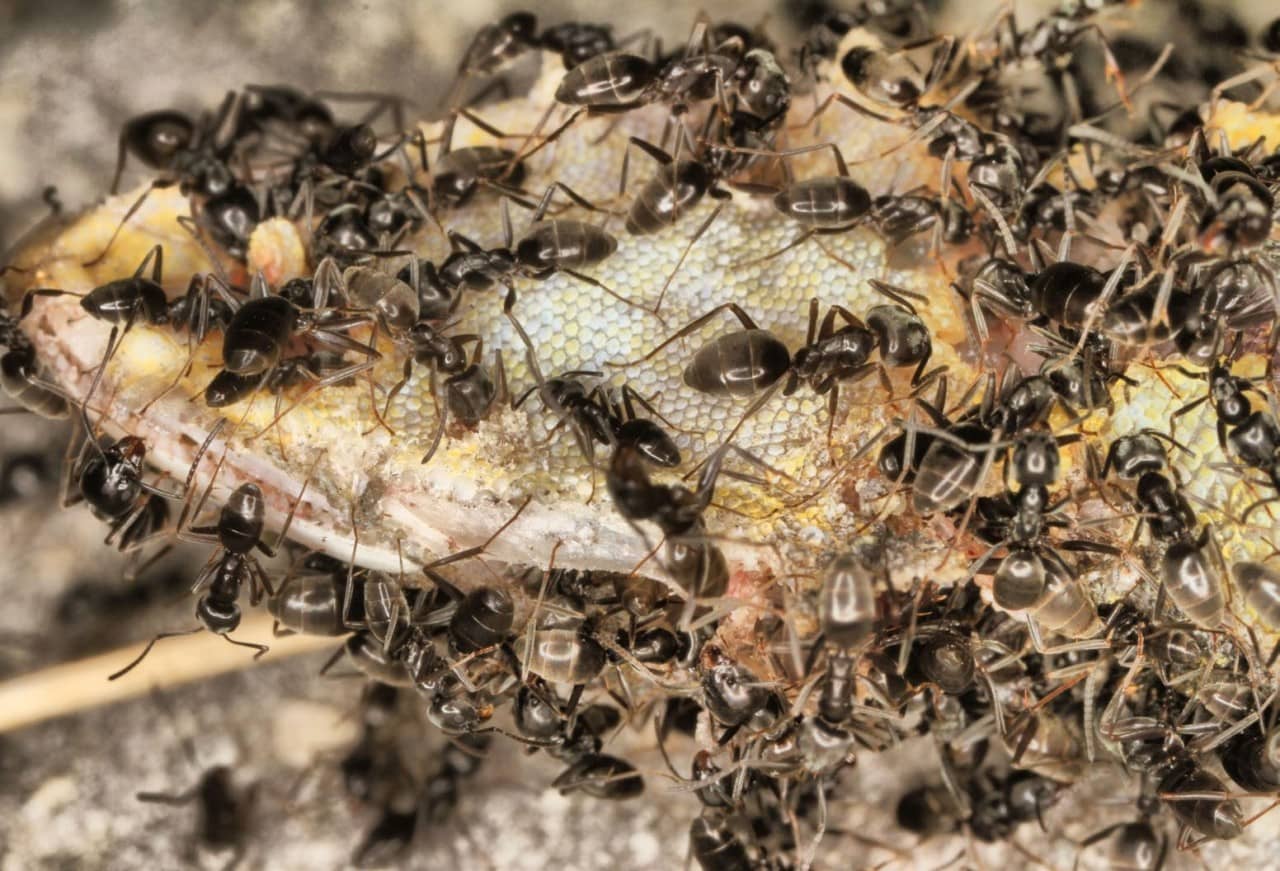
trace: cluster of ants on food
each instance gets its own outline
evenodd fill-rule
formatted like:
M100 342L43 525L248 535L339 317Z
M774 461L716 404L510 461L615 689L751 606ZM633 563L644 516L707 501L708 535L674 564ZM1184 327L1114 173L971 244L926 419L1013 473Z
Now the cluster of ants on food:
M853 758L923 734L936 748L941 776L900 796L896 822L922 838L954 832L1027 850L1015 838L1105 760L1139 775L1136 815L1077 842L1117 869L1158 869L1169 857L1171 817L1179 850L1240 835L1250 821L1241 799L1280 796L1280 731L1273 664L1239 609L1269 632L1280 631L1280 572L1259 561L1225 562L1203 505L1183 487L1176 458L1191 451L1171 432L1143 429L1101 444L1078 424L1110 411L1134 361L1166 360L1206 387L1173 417L1207 406L1216 420L1222 473L1280 492L1280 427L1268 381L1234 372L1242 347L1277 331L1275 224L1280 155L1262 140L1234 150L1191 102L1152 104L1146 133L1121 140L1104 121L1160 80L1171 53L1103 37L1100 21L1120 3L1078 0L1021 30L1010 13L967 42L933 33L919 4L883 1L816 15L799 50L785 57L761 30L700 20L686 46L669 54L585 21L541 29L532 13L515 13L481 29L462 56L434 161L422 133L381 136L369 125L388 109L402 131L401 104L385 97L360 123L340 124L326 98L281 87L249 87L199 119L170 109L133 118L122 128L114 189L130 156L192 200L188 231L213 253L244 261L253 229L271 216L298 220L308 235L315 274L273 290L258 276L245 291L220 272L195 277L182 297L162 288L163 248L156 246L134 273L83 295L84 311L113 325L105 357L85 400L72 402L41 366L20 322L51 288L30 291L19 314L0 320L2 386L25 409L51 418L79 414L87 439L68 476L68 501L86 501L125 551L172 534L169 502L182 502L177 537L217 545L196 583L198 627L235 642L244 587L289 632L346 637L336 654L368 678L359 739L340 764L345 791L379 815L352 855L357 865L382 863L406 850L424 824L443 822L497 733L563 763L555 788L610 800L642 793L642 771L604 746L623 727L652 719L670 775L704 805L690 830L690 854L704 870L809 867L825 834L907 858L906 851L827 824ZM793 349L730 300L687 324L639 362L728 312L741 326L706 343L686 364L684 384L702 394L751 400L744 421L774 395L806 388L828 397L829 440L844 386L893 368L911 369L911 414L865 444L880 447L875 466L921 517L948 517L983 550L963 582L891 584L884 540L869 536L828 561L807 593L757 618L760 663L739 662L717 636L731 571L704 518L730 455L760 461L728 437L703 463L695 487L655 482L652 472L683 461L649 401L576 370L546 378L515 311L517 282L561 273L623 298L583 271L614 254L618 240L599 225L549 215L557 192L590 212L599 208L558 181L539 197L523 190L527 161L582 118L657 105L669 108L668 142L628 141L659 165L626 212L626 232L644 236L678 225L703 199L765 194L798 234L776 257L816 236L869 229L893 247L928 233L931 252L981 241L988 254L965 261L955 287L984 353L1010 333L1032 334L1039 372L1007 367L949 404L945 372L928 370L933 338L912 294L875 281L887 301L861 314L812 300L804 346ZM461 297L499 289L537 381L512 406L536 395L594 466L600 448L613 505L635 528L652 523L664 537L664 568L681 591L641 576L556 569L455 583L489 543L426 565L426 587L317 554L302 554L278 583L263 569L265 496L254 482L239 485L207 526L191 482L216 429L211 431L180 493L144 479L145 442L96 434L89 404L123 332L140 323L222 337L222 368L203 394L209 407L225 407L258 391L339 388L370 372L382 354L348 333L371 326L405 352L403 389L415 366L426 368L439 413L424 463L435 453L448 420L472 428L509 399L500 352L487 363L480 337L452 332ZM823 111L853 111L898 124L943 165L939 190L875 196L854 180L836 143L783 148L803 86ZM566 70L542 121L518 148L450 146L460 117L502 139L466 94L502 86L509 67L535 50L559 55ZM1090 495L1063 488L1061 447L1080 442L1093 498L1139 522L1128 547L1084 535L1068 509ZM183 798L199 797L204 842L241 849L250 817L221 767ZM1280 77L1280 19L1248 51L1259 63L1201 83L1215 101ZM506 244L491 249L445 227L451 210L500 195ZM429 773L409 771L393 736L423 718L450 739ZM1122 563L1142 581L1122 600L1098 606L1080 577ZM453 251L439 264L400 250L404 239L433 225L448 236ZM832 152L837 175L792 179L785 158L816 149ZM667 754L675 732L704 740L685 776ZM1101 47L1110 90L1090 87L1085 44ZM768 189L744 179L769 160L782 163L786 185ZM515 240L505 203L533 209L531 229ZM1114 263L1105 270L1070 259L1074 239ZM1131 89L1116 59L1155 58ZM1060 114L1006 81L1033 76ZM817 637L798 637L789 607L816 615ZM1265 496L1232 520L1242 526L1276 498ZM723 202L690 234L690 248L719 216ZM1075 432L1054 432L1049 418L1065 410ZM1002 465L1005 486L992 495L988 474ZM687 120L706 111L697 137Z

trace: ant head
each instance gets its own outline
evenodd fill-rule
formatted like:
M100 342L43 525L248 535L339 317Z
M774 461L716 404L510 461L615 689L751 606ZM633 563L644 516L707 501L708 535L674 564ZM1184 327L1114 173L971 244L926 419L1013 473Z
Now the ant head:
M114 449L119 455L121 460L133 467L140 469L146 454L146 446L143 440L135 436L125 436L115 443Z

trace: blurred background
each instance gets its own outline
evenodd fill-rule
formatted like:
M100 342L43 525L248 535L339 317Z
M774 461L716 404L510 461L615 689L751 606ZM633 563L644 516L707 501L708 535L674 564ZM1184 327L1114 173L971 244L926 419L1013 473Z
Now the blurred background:
M276 0L234 3L50 0L0 0L0 251L47 211L41 192L52 185L70 210L92 202L110 184L120 123L145 110L215 106L224 92L248 83L293 85L304 90L389 91L410 99L409 115L431 115L473 31L516 7L505 0L440 3L406 1L330 4ZM229 763L263 791L244 867L342 868L357 836L372 823L325 789L323 768L312 757L349 743L360 682L318 679L323 652L0 736L0 869L219 867L225 858L194 855L194 810L136 803L135 791L182 792L212 763ZM103 528L84 508L60 511L60 479L68 429L21 416L4 416L0 429L0 680L191 624L190 580L204 552L176 553L127 586L118 555L100 544ZM518 751L508 746L465 791L453 822L420 835L405 867L520 868L670 868L682 864L695 801L654 777L645 800L618 805L560 796L543 788L557 768L535 759L513 763ZM1242 0L1232 15L1173 0L1145 0L1134 15L1143 30L1178 42L1176 62L1195 56L1230 69L1233 34L1248 36L1279 9L1269 0ZM609 17L618 36L650 26L668 43L684 40L695 9L652 0L612 5L552 0L535 9L543 23ZM707 1L696 8L752 26L764 20L772 37L786 45L825 5L815 2ZM881 772L863 772L868 798L884 806L911 771L905 757ZM995 4L963 2L936 11L958 33L985 25ZM1045 3L1019 3L1018 14L1028 19ZM871 819L888 825L887 811L873 811Z

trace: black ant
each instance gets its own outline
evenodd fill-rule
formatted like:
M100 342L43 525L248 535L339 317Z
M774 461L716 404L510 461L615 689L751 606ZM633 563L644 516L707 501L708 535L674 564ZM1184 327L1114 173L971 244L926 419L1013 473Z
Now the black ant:
M122 552L136 551L165 531L170 516L164 499L182 500L185 495L167 490L142 479L147 449L144 440L128 434L117 440L99 437L89 419L88 406L117 347L119 328L112 326L103 359L80 406L80 421L84 430L85 441L75 461L68 466L64 486L63 508L86 500L96 517L108 524L110 529L104 543L109 544L119 535L118 549ZM193 473L211 443L221 430L223 421L213 427L195 455L191 468Z
M673 115L683 114L692 102L708 99L724 92L742 61L744 45L741 39L732 36L713 48L707 20L701 19L695 24L686 48L682 55L662 64L637 55L616 51L600 54L569 70L562 79L554 96L558 103L593 113L623 112L651 103L671 104ZM701 42L702 52L695 50Z
M410 784L397 783L383 803L378 819L353 850L351 856L351 863L358 868L381 867L401 856L411 845L420 825L440 826L449 820L457 806L460 785L479 770L490 744L490 735L473 733L456 736L439 751L439 765L419 783ZM397 774L384 773L393 780L403 779L403 770L398 770Z
M430 374L431 394L437 408L435 428L421 463L428 463L438 447L450 418L469 428L475 428L507 394L505 367L501 351L495 351L493 370L481 363L483 352L483 339L475 334L449 335L426 320L419 320L407 333L413 349L405 362L403 378L389 391L385 406L388 410L391 402L407 383L415 365L428 367ZM469 358L465 346L474 342L473 350ZM439 377L444 376L442 402Z
M1058 446L1080 439L1076 435L1060 437L1036 429L1017 436L1006 470L1017 488L1000 497L986 500L978 507L986 522L979 534L988 540L997 539L991 549L975 563L975 571L986 571L989 557L1002 545L1008 550L993 567L993 592L996 603L1010 612L1027 611L1030 632L1039 625L1072 638L1090 637L1096 628L1096 614L1088 600L1063 582L1072 572L1058 551L1119 555L1120 550L1107 544L1080 539L1050 541L1047 528L1063 524L1052 516L1067 500L1051 503L1048 487L1056 481L1060 466ZM1038 648L1044 645L1033 635Z
M202 847L212 851L230 851L230 855L223 867L227 871L238 866L245 854L258 810L260 784L256 782L245 784L238 783L234 769L228 764L218 764L201 770L199 780L186 791L179 793L140 791L134 795L139 802L172 806L184 806L195 802L197 812L196 840L187 859L194 866L196 861L195 848ZM199 769L193 742L185 734L179 741L191 769ZM173 719L173 710L165 697L156 692L155 701L169 718Z
M241 623L241 609L237 602L242 588L248 583L251 604L256 605L264 595L274 597L276 593L265 571L252 552L256 550L271 558L276 552L262 541L265 524L265 500L260 487L250 482L235 488L221 509L217 524L210 526L195 526L179 531L179 538L188 541L218 544L218 549L199 574L192 588L193 592L206 589L197 603L196 616L201 625L191 630L160 633L152 639L132 662L109 676L110 680L118 679L142 662L157 642L165 638L186 635L205 630L223 637L228 643L256 650L255 659L269 650L262 644L236 641L229 636ZM278 540L285 541L295 511L307 487L305 483L290 508ZM198 515L209 490L193 512Z
M602 211L560 182L555 182L547 189L537 206L516 198L518 204L532 207L534 212L530 228L522 238L515 240L508 213L503 210L504 246L487 250L464 235L451 231L449 237L453 252L432 274L450 292L465 290L486 290L501 282L507 289L503 310L509 311L515 305L516 293L512 278L522 276L544 281L559 272L604 291L624 305L640 307L597 280L581 272L582 268L600 263L616 252L617 240L602 227L571 219L544 219L555 191L559 189L576 204L591 211Z
M828 395L828 439L833 431L840 382L854 382L876 370L870 355L878 349L885 388L892 392L883 366L915 366L911 386L918 387L933 350L929 329L895 288L874 280L872 286L899 304L874 306L868 313L866 324L842 305L830 305L819 326L819 301L811 299L805 344L793 354L775 334L762 328L736 303L724 303L689 323L637 361L607 365L630 366L646 362L674 342L697 331L717 315L725 311L737 318L743 329L723 335L704 344L684 370L683 381L693 389L715 397L749 397L764 393L743 416L743 422L772 396L774 385L788 375L782 394L789 397L805 383L820 395ZM845 323L837 328L837 318Z
M568 766L551 784L563 794L579 791L593 797L608 800L624 800L643 794L644 782L634 766L625 760L601 752L606 735L621 723L621 715L617 708L596 704L576 709L577 686L567 709L563 707L553 688L541 677L531 676L520 688L513 703L513 713L518 731L534 748L541 747Z
M649 475L649 461L635 444L619 443L615 448L606 475L606 484L617 510L635 529L637 521L646 520L655 523L665 538L668 570L682 587L696 597L713 598L724 594L728 581L728 566L722 550L709 537L703 515L712 502L716 482L730 449L757 466L769 468L751 453L726 442L718 448L703 464L696 489L690 490L682 485L654 484ZM760 481L734 473L745 480Z
M1237 340L1232 351L1215 361L1205 374L1179 369L1186 375L1205 380L1208 386L1207 394L1185 405L1172 414L1174 425L1179 418L1206 402L1210 402L1217 418L1217 433L1220 447L1248 467L1265 471L1272 487L1277 487L1277 456L1280 451L1280 426L1271 410L1255 410L1248 396L1251 391L1266 397L1259 385L1266 379L1246 378L1232 374L1230 361L1238 350L1241 334L1237 334ZM1247 508L1241 520L1247 519L1248 514L1270 500L1263 500Z
M819 602L821 636L815 644L805 674L812 672L812 663L824 646L827 652L826 670L820 685L818 715L827 725L838 728L851 718L855 686L854 673L858 659L854 652L864 646L874 631L876 614L875 579L862 555L855 553L837 555L825 568Z
M1186 849L1191 843L1193 833L1224 840L1238 837L1244 829L1245 819L1238 802L1227 793L1221 780L1203 766L1171 725L1161 718L1146 716L1121 717L1121 705L1127 697L1126 690L1146 664L1139 648L1139 654L1103 714L1099 727L1100 734L1119 743L1126 766L1148 774L1157 785L1158 792L1181 825L1177 849Z
M0 385L6 394L20 404L19 411L28 411L49 419L63 419L71 414L71 404L61 390L54 386L51 375L38 360L34 346L18 325L6 312L0 311L0 342L7 350L0 357ZM15 409L4 409L1 413L8 413Z
M284 356L285 347L293 340L305 336L323 347L340 353L351 350L366 356L364 361L341 368L315 381L308 393L330 385L337 384L371 368L381 356L379 352L344 335L343 330L370 323L370 317L364 314L344 317L327 317L327 299L322 299L314 310L303 310L285 297L270 294L264 280L257 274L251 283L250 298L242 303L227 298L233 305L234 313L223 333L222 354L224 370L243 379L258 378L260 384L266 384L282 366L292 366Z
M1139 435L1140 441L1118 440L1112 444L1103 467L1104 472L1114 465L1120 474L1137 478L1133 498L1153 539L1166 546L1161 561L1162 589L1194 624L1204 629L1215 629L1222 623L1226 609L1225 566L1209 526L1205 525L1197 535L1197 518L1176 480L1165 474L1165 469L1172 473L1168 458L1149 433Z
M224 328L231 319L231 305L225 300L212 296L209 282L217 282L216 278L193 276L186 293L170 300L162 284L163 264L163 247L158 244L150 249L131 277L106 282L83 295L59 289L39 288L27 291L23 299L20 319L29 316L36 297L77 296L84 311L95 319L128 329L134 323L189 329L199 343L211 330ZM152 270L149 278L145 274L149 265Z
M633 448L650 463L668 468L678 466L681 460L679 449L668 433L652 420L636 417L636 403L667 423L647 400L625 385L616 397L601 382L588 389L582 378L601 378L603 373L585 370L570 371L549 379L542 374L532 340L514 315L508 312L508 317L526 346L528 364L537 382L513 401L512 407L518 409L534 392L559 419L549 435L564 424L569 426L583 455L594 468L595 444Z
M955 509L973 497L993 459L993 453L1003 436L1016 434L1044 422L1055 405L1056 395L1048 378L1044 376L1013 376L1007 369L999 379L989 375L981 404L961 414L954 423L948 423L940 410L921 403L938 425L932 428L907 424L907 438L893 452L900 462L887 464L906 469L906 457L913 456L918 444L907 450L907 444L922 434L928 437L928 446L919 462L913 464L912 505L921 514Z

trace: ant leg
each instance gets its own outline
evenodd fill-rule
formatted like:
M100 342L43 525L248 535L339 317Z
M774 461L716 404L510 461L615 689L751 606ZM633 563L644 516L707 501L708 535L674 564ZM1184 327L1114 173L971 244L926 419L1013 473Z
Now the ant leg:
M34 307L34 302L36 297L74 296L82 299L84 294L53 288L35 288L26 291L23 296L18 321L23 320L29 316Z
M389 392L385 401L383 409L383 416L388 415L391 404L402 389L406 386L410 379L413 369L414 361L412 356L408 356L405 361L402 378L397 382Z
M512 405L512 409L518 409L531 394L536 391L541 395L546 385L546 380L538 363L537 356L532 341L520 322L510 310L504 312L526 347L526 359L536 382L534 386L521 395Z
M62 497L61 508L67 508L80 503L85 498L81 489L77 486L79 478L83 471L87 451L89 446L87 442L94 438L90 432L86 437L86 441L79 443L79 451L75 451L76 441L74 434L68 443L67 449L64 453L62 482L61 487ZM76 455L73 462L72 454Z
M346 581L344 587L341 617L343 627L349 630L356 630L367 628L367 623L358 623L354 621L350 617L355 585L355 565L359 542L359 531L360 527L356 515L356 506L354 498L349 509L353 541L351 557L348 563ZM336 660L344 648L340 647L321 672L322 675Z
M1004 247L1005 256L1010 259L1016 259L1018 248L1015 238L1006 219L990 198L983 192L979 186L969 185L969 192L996 225L999 232L999 237ZM1116 275L1122 271L1118 269Z
M328 449L322 449L313 461L310 467L297 496L293 500L277 540L275 547L279 547L280 543L285 541L297 508L304 496L319 463L326 455ZM260 552L269 557L275 557L275 549L267 547L260 539L255 546ZM266 583L267 591L271 591L270 585Z
M145 271L148 264L152 264L152 273L151 280L158 284L162 282L163 258L163 245L157 244L150 249L136 269L133 278L141 277Z
M799 236L775 252L735 264L738 269L767 262L776 258L801 245L817 234L815 229L806 229ZM838 261L844 263L846 261Z
M925 305L930 301L925 294L913 291L886 283L877 279L870 279L869 283L873 289L907 309L913 314L918 314L910 300L914 300Z
M810 299L806 330L805 346L812 346L816 339L825 341L834 335L835 306L830 307L822 320L822 327L820 332L818 328L818 312L820 305L818 298L814 297ZM862 327L861 321L855 319L854 324Z
M833 92L816 105L810 116L798 125L790 129L803 129L812 125L834 105L842 106L863 115L871 117L886 123L893 123L894 119L888 116L877 112L868 107L864 106L845 94Z
M148 495L137 502L124 517L112 521L107 534L103 541L104 545L111 546L119 534L120 540L118 550L123 553L140 548L147 542L165 533L163 529L150 534L144 534L145 525L138 529L130 529L149 516L151 509L150 502L158 497Z
M555 191L559 190L575 204L589 211L611 215L615 213L607 209L599 207L578 193L569 186L559 181L553 181L548 187L539 201L534 211L532 222L536 223L544 218L551 203Z
M442 144L441 157L451 149L451 141L457 117L464 118L476 127L493 138L500 140L525 136L525 134L509 134L489 122L470 109L464 107L454 110L450 115L444 141Z
M194 457L183 486L183 508L180 513L176 528L179 535L187 521L191 496L196 489L193 485L199 464L212 442L221 431L227 420L222 417L212 428ZM213 480L222 466L220 461L210 481L210 486L196 507L195 511L191 516L197 516L209 494L213 485Z
M271 430L285 416L295 408L302 404L315 393L327 387L335 385L375 367L377 362L374 358L363 362L345 367L313 382L301 395L273 417L271 421L261 430L251 436L247 437L246 441L256 440ZM367 352L370 350L366 346L358 345ZM373 407L375 412L377 407L375 402Z
M134 558L137 553L136 549L130 552L122 578L126 583L132 584L161 559L173 550L172 544L166 544L139 565ZM167 535L168 531L162 528L156 530L150 535L137 541L137 547L141 548L155 539Z
M151 183L126 211L121 220L117 225L106 245L98 255L89 261L79 264L84 268L92 267L103 261L125 226L139 210L152 191L158 188L163 188L171 186L173 182L165 181L156 181Z
M640 394L628 384L624 384L621 391L625 414L628 420L635 419L635 413L632 402L639 405L671 429L687 433L687 430L676 425L659 412L650 401Z
M440 443L445 431L447 420L447 403L440 403L438 395L439 386L436 372L433 367L430 374L430 383L432 399L436 414L436 424L426 452L420 464L426 464L432 458Z
M733 440L746 422L763 408L778 391L784 382L779 381L769 387L748 407L730 432L722 441L721 447L687 473L683 478L688 479L705 467L702 480L706 480L708 472L714 464L716 471L710 476L714 479L724 455ZM787 474L768 466L761 461L757 464L790 480L794 480ZM755 457L744 449L732 446L737 453L748 458ZM754 483L764 484L764 480L754 479Z
M344 335L341 331L372 324L372 320L365 316L354 316L326 322L323 328L318 327L306 332L313 340L329 349L341 352L351 351L361 354L370 360L381 359L382 354L370 346Z
M1079 651L1108 649L1111 643L1104 638L1073 641L1058 645L1046 645L1037 624L1031 614L1024 615L1030 639L1037 653L1044 655L1055 655Z
M634 361L616 363L609 361L604 365L616 368L626 368L646 362L670 344L695 332L720 313L727 311L738 319L744 330L755 330L760 329L752 318L735 302L730 302L719 305L692 321L660 344L646 355Z
M179 806L189 804L199 793L199 784L182 793L170 794L143 791L135 794L135 799L141 802L163 804L171 806Z
M113 356L116 349L120 331L118 326L113 325L110 330L102 362L98 366L90 387L83 400L79 403L80 409L80 419L86 435L86 443L82 446L80 458L78 464L82 472L85 451L91 444L102 462L107 462L105 453L96 436L88 415L88 409L89 401L100 385L107 365ZM64 484L64 504L66 499L66 489ZM131 325L127 322L125 330Z
M665 326L665 322L655 313L642 304L626 298L598 280L572 269L562 268L559 271L579 281L602 290L610 296L625 305L656 317L659 322Z
M506 180L514 170L514 167L533 156L546 147L556 142L565 131L576 122L579 117L589 111L584 108L580 108L571 113L568 118L543 139L537 146L526 152L523 149L530 139L535 137L549 117L556 104L553 103L539 122L534 132L527 137L498 181Z
M229 637L229 635L220 635L224 640L231 645L253 649L256 651L253 657L254 660L258 660L269 651L269 646L258 643L237 641Z
M456 252L465 250L469 253L479 253L484 251L483 247L465 235L455 230L450 230L447 235L452 251Z
M698 241L715 221L723 209L723 202L717 206L697 229L684 249L674 268L665 280L652 313L657 315L660 311L663 301L671 283L681 268L691 250Z
M157 642L164 639L194 634L202 631L201 626L190 630L160 633L150 640L139 655L125 667L108 676L108 680L113 681L126 674L142 662Z
M833 466L835 463L833 437L834 423L838 407L839 388L838 383L833 382L828 392L828 406L827 447L829 459Z
M510 399L503 355L501 349L494 349L494 365L495 401L499 406L506 403Z
M486 540L481 545L465 549L433 561L423 566L423 570L438 584L440 582L430 570L474 557L486 552L489 546L514 523L533 500L531 495L524 501L512 516L508 519ZM457 592L457 588L445 581L446 586Z
M127 145L128 138L126 133L122 130L118 142L117 160L111 183L109 187L109 194L114 197L118 192L119 185L127 159L128 150Z
M630 136L626 147L624 148L619 187L619 196L625 195L629 168L631 150L632 146L639 148L662 166L668 166L674 162L670 154L663 149L635 136Z

